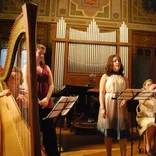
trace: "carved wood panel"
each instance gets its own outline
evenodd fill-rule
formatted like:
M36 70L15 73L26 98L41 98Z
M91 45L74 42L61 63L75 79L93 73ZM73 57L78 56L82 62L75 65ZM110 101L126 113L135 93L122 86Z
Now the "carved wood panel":
M132 81L132 87L137 88L142 88L142 85L145 80L151 78L155 83L156 81L156 74L155 70L156 66L156 47L155 43L156 39L156 35L155 33L139 32L133 32L133 48L133 57L132 64L133 62Z

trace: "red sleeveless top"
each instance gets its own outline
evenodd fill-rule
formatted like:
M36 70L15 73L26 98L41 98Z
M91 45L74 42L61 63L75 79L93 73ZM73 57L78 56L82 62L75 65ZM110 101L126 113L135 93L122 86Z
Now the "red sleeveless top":
M46 97L46 96L48 92L49 87L48 82L49 73L47 69L47 66L45 65L42 72L37 71L37 84L38 94L38 98L41 100ZM53 108L53 103L51 98L50 97L49 102L47 108Z

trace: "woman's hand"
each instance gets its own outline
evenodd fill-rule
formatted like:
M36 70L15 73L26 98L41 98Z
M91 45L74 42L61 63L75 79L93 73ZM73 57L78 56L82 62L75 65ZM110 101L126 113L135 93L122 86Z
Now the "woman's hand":
M5 89L6 90L3 90L2 94L4 95L2 96L7 96L11 95L11 91L9 89Z
M103 107L101 110L100 108L102 118L106 118L106 111Z
M17 98L15 99L18 100L22 100L23 102L27 102L28 100L25 95L21 94L18 94Z
M152 84L149 88L149 90L153 90L156 89L156 84Z
M122 100L120 104L120 107L125 107L126 105L126 100Z
M46 97L41 100L37 100L40 102L38 102L41 107L43 108L47 107L48 103L49 103L49 99Z

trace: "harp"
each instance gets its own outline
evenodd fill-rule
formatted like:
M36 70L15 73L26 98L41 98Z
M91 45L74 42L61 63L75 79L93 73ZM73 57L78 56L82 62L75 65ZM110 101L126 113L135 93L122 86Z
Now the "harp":
M40 142L39 122L37 101L37 97L36 76L36 52L35 54L36 48L36 28L37 6L29 3L27 3L22 6L22 12L19 16L15 21L12 29L8 45L8 50L6 58L5 65L2 71L0 71L0 90L1 92L8 87L7 83L6 83L10 76L13 68L15 64L21 68L20 57L21 59L21 42L24 38L26 45L26 50L27 62L28 70L27 68L28 76L28 90L26 98L27 99L26 103L28 107L29 125L25 120L22 115L21 108L20 108L16 98L13 95L1 97L0 100L0 155L3 156L17 155L20 156L35 156L46 155ZM19 90L15 87L15 91Z

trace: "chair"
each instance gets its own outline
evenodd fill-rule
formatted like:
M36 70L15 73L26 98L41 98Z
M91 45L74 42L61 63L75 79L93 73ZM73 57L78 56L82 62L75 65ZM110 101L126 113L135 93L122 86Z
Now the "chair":
M140 136L140 133L139 136L141 137L139 137L138 150L139 153L147 153L146 150L146 136L145 132ZM139 103L136 107L136 116L138 114L140 110L139 107L140 106ZM136 130L137 128L138 124L137 126L136 124ZM136 123L137 125L137 120ZM143 142L143 143L142 144L142 142Z
M146 150L146 136L144 132L140 137L139 139L138 148L138 152L141 153L145 153L143 154L147 153ZM143 143L142 144L142 142L143 142ZM142 146L143 146L143 147L142 148Z

